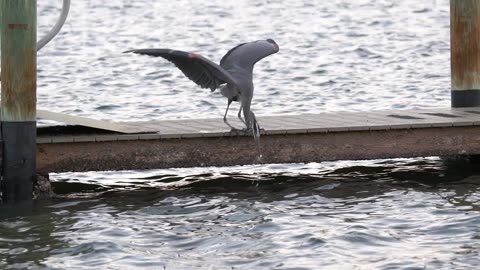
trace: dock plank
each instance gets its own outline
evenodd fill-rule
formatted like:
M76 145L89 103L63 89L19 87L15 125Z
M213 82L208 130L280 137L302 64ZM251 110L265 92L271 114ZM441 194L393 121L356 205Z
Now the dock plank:
M440 108L438 109L428 109L420 110L416 109L404 110L385 110L362 112L341 112L314 114L259 116L258 121L262 129L262 134L285 134L325 132L340 132L376 130L402 129L480 125L480 108L470 108L455 109L447 108ZM160 120L140 122L117 123L86 119L80 121L80 117L73 117L71 123L88 125L92 127L103 125L108 129L127 134L137 134L150 133L164 135L163 138L183 138L229 136L248 135L241 132L231 132L231 128L226 125L221 118L205 119ZM244 125L237 117L227 118L230 124L239 129L243 129ZM40 111L40 117L50 117L60 121L59 114ZM68 119L65 115L60 114L61 119ZM99 140L105 140L112 137L104 137ZM65 141L65 138L53 140ZM89 141L88 137L80 140ZM160 138L155 135L150 138ZM136 138L132 136L124 139Z

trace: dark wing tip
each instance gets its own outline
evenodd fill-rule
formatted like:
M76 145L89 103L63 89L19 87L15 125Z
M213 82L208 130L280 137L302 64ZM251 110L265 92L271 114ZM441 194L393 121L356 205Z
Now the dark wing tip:
M122 52L125 53L133 53L152 56L158 57L156 56L162 56L170 54L174 55L178 55L180 53L184 53L184 52L172 50L170 49L131 49L133 50L129 50Z
M270 38L266 40L268 42L274 44L276 44L276 42L272 39Z
M151 49L130 49L132 50L128 50L121 53L136 53L141 54L145 52L143 51L149 50Z

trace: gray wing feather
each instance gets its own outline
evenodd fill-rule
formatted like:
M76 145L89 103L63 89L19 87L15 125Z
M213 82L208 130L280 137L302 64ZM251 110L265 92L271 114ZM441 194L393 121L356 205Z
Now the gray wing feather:
M198 85L203 88L209 88L212 92L221 85L226 83L235 84L235 81L229 73L220 66L204 57L200 55L177 50L163 49L139 49L135 50L130 50L123 53L133 52L134 53L157 57L161 57L175 64L187 77Z
M231 54L241 46L247 43L244 43L240 44L234 47L227 52L222 58L220 62L220 66L222 66L227 63L226 62Z
M265 57L278 52L278 46L276 49L270 42L263 40L253 42L240 44L229 51L227 53L222 59L220 63L220 66L226 69L234 68L239 67L247 70L252 71L254 64Z

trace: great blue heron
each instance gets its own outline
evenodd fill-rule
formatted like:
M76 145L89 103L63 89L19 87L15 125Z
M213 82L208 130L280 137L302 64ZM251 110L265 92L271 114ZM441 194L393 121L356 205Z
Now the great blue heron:
M258 144L260 133L260 128L254 114L250 109L253 96L254 87L253 82L253 70L255 63L267 56L279 52L279 47L273 39L267 39L247 43L243 43L229 50L221 60L219 65L198 54L176 50L164 49L144 49L130 50L125 52L130 52L158 57L162 57L174 64L191 80L201 87L211 89L212 92L216 89L221 86L220 90L221 94L227 98L228 102L224 117L224 121L230 128L235 129L227 122L227 115L230 104L234 101L240 101L240 108L238 116L246 126L247 130L251 132ZM242 109L245 120L241 118Z

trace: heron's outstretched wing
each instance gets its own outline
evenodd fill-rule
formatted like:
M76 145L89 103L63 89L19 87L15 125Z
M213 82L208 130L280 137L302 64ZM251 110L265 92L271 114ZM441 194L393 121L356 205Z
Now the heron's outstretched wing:
M218 86L226 83L235 84L235 81L229 73L220 66L200 55L183 51L166 49L139 49L135 50L130 50L123 53L133 52L134 53L157 57L161 57L175 64L187 77L198 85L203 88L208 88L214 91Z
M254 64L265 57L278 52L279 48L277 44L271 39L266 40L260 40L252 42L246 43L241 44L235 47L228 51L226 55L222 58L220 62L220 66L226 69L237 68L239 67L252 72Z

